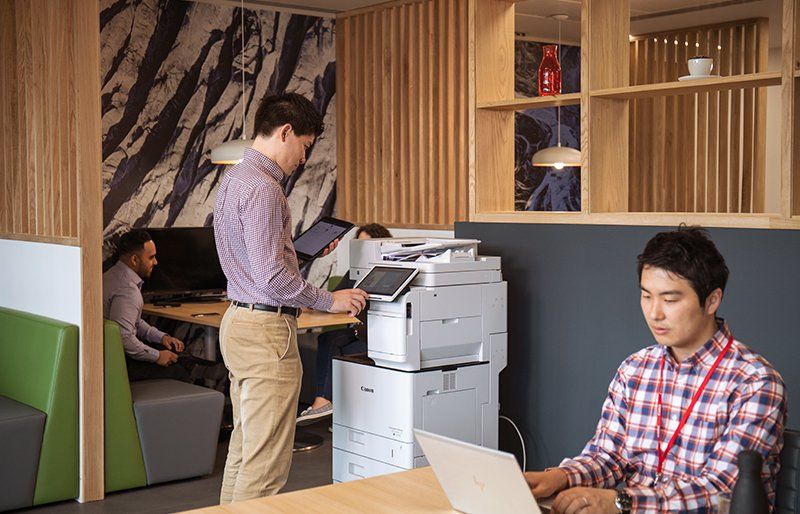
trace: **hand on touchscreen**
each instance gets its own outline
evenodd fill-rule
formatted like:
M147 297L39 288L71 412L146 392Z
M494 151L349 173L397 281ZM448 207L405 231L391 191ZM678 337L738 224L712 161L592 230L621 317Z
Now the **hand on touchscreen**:
M346 312L351 316L357 316L366 305L367 297L367 293L360 289L344 289L332 293L333 297L333 304L328 312L341 313Z

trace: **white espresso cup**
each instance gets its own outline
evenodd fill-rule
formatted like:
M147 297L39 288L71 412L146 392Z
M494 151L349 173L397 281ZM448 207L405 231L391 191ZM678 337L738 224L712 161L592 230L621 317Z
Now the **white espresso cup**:
M705 76L710 75L713 68L713 59L705 56L697 56L688 59L688 66L689 74L693 76Z

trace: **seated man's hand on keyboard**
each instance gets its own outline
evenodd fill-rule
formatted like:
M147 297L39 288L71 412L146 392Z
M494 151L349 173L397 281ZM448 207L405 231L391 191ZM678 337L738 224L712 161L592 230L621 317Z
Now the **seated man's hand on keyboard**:
M160 350L158 359L156 360L156 364L161 365L159 366L167 367L171 365L176 362L178 358L176 354L170 351L166 350Z
M172 350L179 353L184 350L184 343L180 340L176 338L169 335L165 334L162 338L161 344L169 350Z

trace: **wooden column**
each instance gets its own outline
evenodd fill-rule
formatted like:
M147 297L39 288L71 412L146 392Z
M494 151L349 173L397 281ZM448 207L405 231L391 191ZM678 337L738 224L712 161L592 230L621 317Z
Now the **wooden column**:
M787 218L800 215L800 173L794 169L800 159L800 144L798 144L798 121L800 117L800 104L797 97L797 90L800 79L796 75L796 70L800 70L800 39L797 32L800 21L800 9L798 9L798 0L784 0L783 10L782 73L782 114L781 169L781 196L780 203L782 216Z
M76 109L77 131L76 148L78 172L78 196L79 234L81 250L82 320L80 335L79 370L80 384L80 484L79 501L84 502L104 499L104 373L102 287L102 158L101 141L102 137L100 104L99 5L98 0L70 0L75 2L76 15L72 29L76 54L74 62L76 81Z
M584 0L582 6L581 56L582 60L581 144L583 163L581 171L582 191L582 211L587 212L626 212L628 208L628 139L629 109L628 100L622 99L589 97L590 90L629 86L629 0L605 0L601 2ZM591 196L586 200L591 189Z

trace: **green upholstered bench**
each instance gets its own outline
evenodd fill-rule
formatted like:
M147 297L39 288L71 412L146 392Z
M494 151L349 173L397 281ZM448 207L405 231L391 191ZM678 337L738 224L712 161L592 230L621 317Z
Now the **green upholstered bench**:
M141 447L134 414L130 387L122 344L118 324L107 320L104 323L104 364L105 368L104 387L105 422L105 491L110 492L146 486L147 482Z
M337 275L330 275L327 282L327 290L333 292L340 283L344 277L345 276Z
M36 505L57 501L76 498L78 494L79 455L78 450L78 327L64 322L0 307L0 394L14 401L44 413L45 420L31 504ZM0 445L14 445L15 441L2 440ZM0 494L4 493L0 484Z
M330 275L327 282L327 290L332 293L341 282L344 278L344 276L338 275ZM345 324L343 325L339 325L327 327L322 330L322 332L326 332L339 329L345 328L348 326Z

